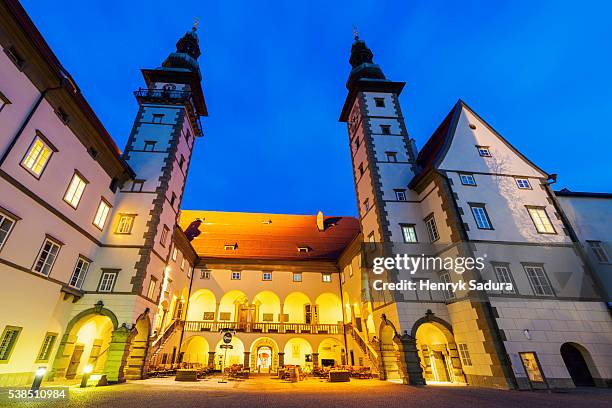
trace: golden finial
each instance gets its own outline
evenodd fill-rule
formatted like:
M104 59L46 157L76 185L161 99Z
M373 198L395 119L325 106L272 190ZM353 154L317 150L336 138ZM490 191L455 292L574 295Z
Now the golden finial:
M353 26L353 33L355 40L358 40L359 38L359 34L356 26L354 24Z

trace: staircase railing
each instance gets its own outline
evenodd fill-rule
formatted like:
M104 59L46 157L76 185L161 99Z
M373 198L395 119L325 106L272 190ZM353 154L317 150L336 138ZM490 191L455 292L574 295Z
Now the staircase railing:
M378 367L378 354L374 351L372 346L362 338L361 334L353 327L352 323L347 323L345 326L345 330L350 333L353 338L358 345L361 349L375 366Z

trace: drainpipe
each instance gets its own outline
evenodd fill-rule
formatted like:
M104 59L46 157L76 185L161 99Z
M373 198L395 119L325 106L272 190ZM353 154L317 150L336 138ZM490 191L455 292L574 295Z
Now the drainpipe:
M63 88L66 82L66 78L62 78L60 82L59 86L45 89L41 92L37 100L32 108L26 116L24 121L15 135L9 144L7 149L0 158L0 168L5 161L25 129L31 120L33 116L49 91L59 90Z

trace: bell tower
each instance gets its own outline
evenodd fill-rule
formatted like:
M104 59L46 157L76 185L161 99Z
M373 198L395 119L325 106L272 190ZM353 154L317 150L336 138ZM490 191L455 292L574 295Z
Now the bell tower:
M388 243L393 242L402 242L400 225L403 216L407 211L407 186L414 174L416 155L414 141L409 137L399 103L399 96L406 83L391 81L385 77L380 66L373 62L373 53L355 32L349 61L352 67L346 85L348 92L339 121L347 123L360 221L365 239L370 242Z

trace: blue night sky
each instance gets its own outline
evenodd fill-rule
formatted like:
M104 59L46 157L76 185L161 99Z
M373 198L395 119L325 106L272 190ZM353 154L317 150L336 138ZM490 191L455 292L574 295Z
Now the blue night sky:
M131 92L144 84L139 69L157 67L172 50L177 39L191 27L194 15L200 18L201 66L204 78L203 86L210 116L204 119L205 136L197 142L182 208L195 209L289 213L314 213L319 210L331 215L356 215L356 204L345 125L337 121L346 93L345 83L349 70L348 60L352 37L354 23L389 79L408 82L400 100L409 131L420 149L456 101L461 97L514 145L547 172L560 174L556 189L567 187L575 191L612 191L609 120L612 116L612 54L610 50L612 5L585 1L469 2L398 1L302 2L226 2L44 1L24 0L23 5L121 148L125 145L138 106Z

